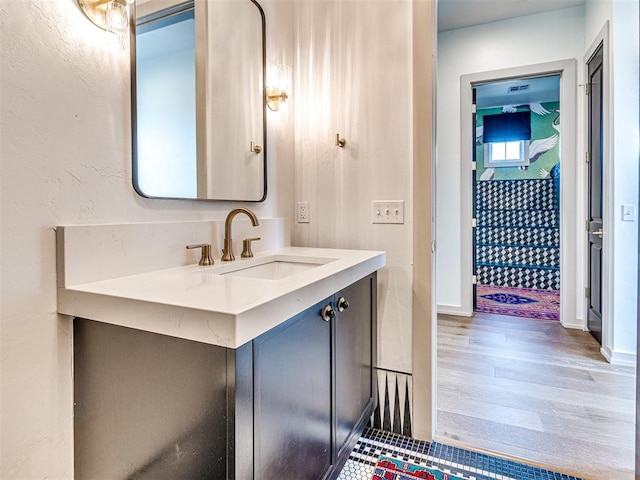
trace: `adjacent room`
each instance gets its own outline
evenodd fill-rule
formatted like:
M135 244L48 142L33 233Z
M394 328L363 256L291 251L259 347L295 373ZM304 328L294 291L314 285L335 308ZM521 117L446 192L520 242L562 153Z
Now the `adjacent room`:
M611 157L607 147L607 71L615 62L601 60L608 30L596 27L599 2L548 2L537 11L501 12L474 11L470 1L463 17L452 16L454 4L443 4L439 14L438 103L438 209L441 228L438 232L438 407L436 438L442 441L517 458L589 478L633 479L635 410L635 346L625 340L635 338L635 325L625 306L636 308L611 290L635 285L634 273L618 263L606 231L626 231L624 205L614 209L613 189L624 188L624 178L612 180ZM630 154L623 168L633 173L636 162Z
M524 78L493 82L474 87L476 103L475 144L475 168L473 172L474 232L475 311L532 318L559 320L560 306L560 116L560 76Z

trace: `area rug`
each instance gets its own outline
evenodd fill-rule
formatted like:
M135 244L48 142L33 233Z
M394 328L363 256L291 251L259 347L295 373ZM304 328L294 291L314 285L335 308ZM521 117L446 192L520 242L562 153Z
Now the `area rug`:
M560 290L551 290L519 288L501 286L477 285L477 302L476 311L479 312L538 319L559 320L560 298Z
M453 476L439 470L427 468L428 467L413 464L397 459L385 456L381 456L375 468L372 480L407 480L416 479L439 480L463 480L462 477Z

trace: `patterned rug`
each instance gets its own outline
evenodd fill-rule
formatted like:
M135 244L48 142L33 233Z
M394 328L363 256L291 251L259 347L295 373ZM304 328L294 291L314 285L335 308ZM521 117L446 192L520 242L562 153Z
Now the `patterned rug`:
M415 479L438 480L464 480L460 477L455 477L441 471L410 463L397 459L385 456L381 456L375 468L372 480L408 480Z
M559 290L547 290L485 285L477 285L477 302L476 311L479 312L513 316L538 319L559 320L560 294Z

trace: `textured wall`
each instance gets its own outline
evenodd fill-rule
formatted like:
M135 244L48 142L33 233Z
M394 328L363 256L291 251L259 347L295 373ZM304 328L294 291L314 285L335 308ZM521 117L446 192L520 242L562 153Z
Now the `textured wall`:
M296 200L310 202L310 223L295 225L295 241L296 245L381 250L387 251L387 267L378 273L379 329L378 366L411 372L412 280L412 175L411 2L407 0L392 1L375 0L366 2L352 1L296 2L296 47L300 61L295 74L295 96ZM401 225L380 225L371 223L371 200L405 200L405 223ZM336 132L348 142L344 149L335 146ZM384 24L384 35L379 31Z
M72 478L72 426L71 327L69 319L56 315L55 240L53 227L60 224L219 219L235 204L148 200L138 197L131 188L130 110L128 54L107 43L107 35L85 19L73 0L5 0L0 3L1 61L1 216L1 316L0 320L1 388L1 442L0 477L21 479ZM259 216L290 216L293 199L292 138L286 114L272 118L270 129L269 196L266 203L251 206ZM285 2L263 2L268 17L269 48L290 53L291 33L289 13Z

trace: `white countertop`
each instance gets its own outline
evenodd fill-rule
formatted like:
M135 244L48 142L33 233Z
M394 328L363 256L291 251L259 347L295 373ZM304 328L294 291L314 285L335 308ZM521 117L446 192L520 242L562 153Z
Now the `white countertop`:
M60 286L58 290L58 312L64 314L225 347L236 348L384 266L386 261L384 252L334 249L290 247L256 254L254 258L225 262L217 260L211 268L194 265L166 269L83 284ZM276 280L229 275L225 273L262 263L269 260L323 263L310 269Z

